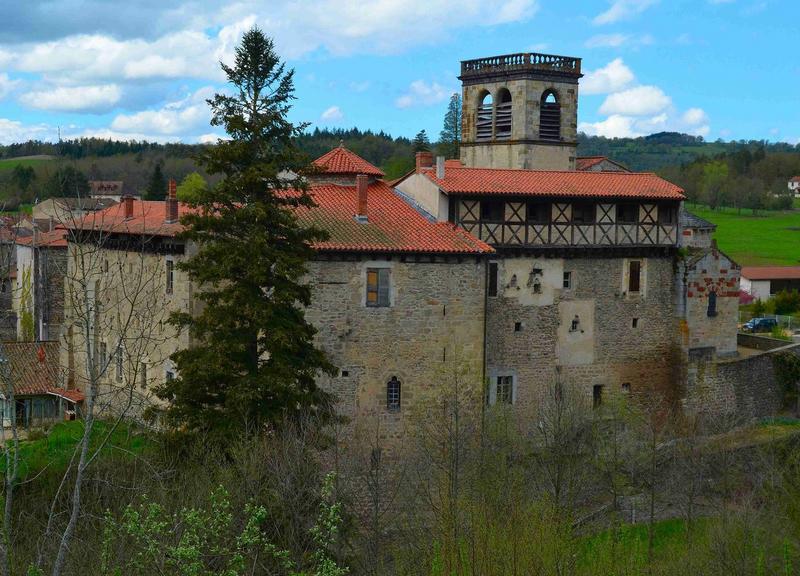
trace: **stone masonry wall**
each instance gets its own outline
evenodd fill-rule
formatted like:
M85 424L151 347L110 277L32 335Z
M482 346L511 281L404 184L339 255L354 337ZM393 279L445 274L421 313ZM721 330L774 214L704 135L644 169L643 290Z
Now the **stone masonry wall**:
M603 396L622 392L622 384L628 384L633 393L655 388L677 395L675 365L676 320L672 290L673 266L671 257L641 258L643 272L641 296L626 294L624 281L628 262L625 258L570 259L540 258L506 258L499 261L501 294L488 302L487 359L491 388L495 376L509 374L515 377L514 409L526 420L534 418L545 393L556 380L575 388L588 399L592 399L593 385L603 385ZM542 270L540 292L536 295L528 286L528 272L534 269ZM571 273L571 289L562 288L563 272ZM580 319L576 330L572 330L572 322L576 316Z
M318 329L317 342L340 372L333 378L323 377L319 384L337 396L339 413L349 418L352 426L377 427L380 438L391 441L402 438L406 429L429 405L426 398L440 390L455 372L464 373L464 381L480 391L483 354L485 261L466 258L462 262L422 263L406 263L395 260L315 261L309 264L310 281L313 287L312 305L307 311L307 319ZM389 267L391 280L391 306L379 308L366 307L366 270L371 267ZM401 410L392 413L387 410L386 384L395 375L401 382Z
M776 379L774 359L777 354L788 353L800 356L800 344L791 344L745 358L722 361L698 361L689 363L685 405L686 409L714 417L730 416L744 420L776 415L783 407L783 395L782 384Z

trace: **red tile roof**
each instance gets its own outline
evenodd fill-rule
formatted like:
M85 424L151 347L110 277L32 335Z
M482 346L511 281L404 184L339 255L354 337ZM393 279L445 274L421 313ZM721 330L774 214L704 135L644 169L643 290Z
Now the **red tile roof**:
M795 176L790 179L790 182L800 182L800 176Z
M165 223L166 203L162 201L147 201L133 200L133 216L125 219L125 202L116 204L104 210L91 213L73 223L69 223L66 227L75 230L95 230L107 232L135 234L142 234L152 236L171 237L182 231L184 227L178 222ZM179 216L190 212L192 210L186 205L179 202Z
M800 266L746 266L741 268L741 277L751 280L796 279L800 279Z
M588 170L595 166L604 162L608 162L617 166L622 170L629 171L625 166L605 156L589 156L585 157L580 157L576 158L576 170L583 171Z
M319 227L329 233L330 239L314 246L317 250L326 251L391 252L402 253L449 253L460 254L493 252L489 246L461 229L446 223L432 223L401 198L385 182L378 180L368 187L368 221L364 223L357 222L354 217L356 209L356 190L354 186L328 185L313 185L310 190L318 207L310 209L299 209L300 222ZM180 223L164 224L165 201L134 201L134 217L126 220L124 216L124 204L119 204L100 212L89 214L71 228L88 229L155 236L173 236L184 229ZM191 208L179 203L179 214L187 214Z
M18 236L16 239L16 244L39 247L66 248L67 244L67 230L60 227L51 231L43 232L36 232L29 236Z
M45 341L43 342L2 342L3 349L9 360L14 386L15 395L26 396L56 395L74 403L82 402L85 398L84 393L79 390L67 390L60 387L59 360L59 341Z
M385 173L356 154L340 145L314 161L313 164L329 174L362 174L383 177Z
M435 169L423 169L423 173L447 193L456 194L499 194L578 198L632 198L681 200L685 197L681 188L651 173L605 172L524 170L508 169L446 167L444 179L437 179Z
M367 223L355 221L357 194L354 186L329 185L313 186L311 192L318 207L301 210L300 221L308 225L314 225L328 232L330 236L328 240L318 243L315 248L322 251L390 252L395 253L442 253L465 254L494 252L490 246L452 224L431 222L400 197L384 181L377 181L368 187Z

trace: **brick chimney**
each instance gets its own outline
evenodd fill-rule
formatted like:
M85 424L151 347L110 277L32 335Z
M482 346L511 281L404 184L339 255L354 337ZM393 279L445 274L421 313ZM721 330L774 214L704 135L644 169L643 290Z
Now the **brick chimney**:
M428 151L422 151L416 153L416 171L419 171L423 168L429 168L433 166L433 154Z
M366 174L358 174L356 177L357 205L356 219L360 222L366 222L368 218L368 192L367 194L369 178Z
M122 198L124 207L124 215L125 219L133 218L133 208L134 198L131 196L125 196Z
M178 203L176 195L176 183L174 179L170 179L168 185L168 193L165 202L165 223L174 223L178 221Z

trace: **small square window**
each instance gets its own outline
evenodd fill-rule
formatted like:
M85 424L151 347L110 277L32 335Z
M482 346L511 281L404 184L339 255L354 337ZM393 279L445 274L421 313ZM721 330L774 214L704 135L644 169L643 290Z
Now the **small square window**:
M170 371L166 371L165 378L167 382L171 382L174 381L175 377L175 376L174 372Z
M622 385L622 389L623 393L628 394L629 394L631 390L631 386L630 383L623 383Z
M504 202L499 200L485 200L481 202L481 221L502 222L504 219Z
M572 287L572 272L563 272L563 288L566 289L571 289Z
M619 204L617 207L617 223L634 224L638 222L639 206L635 204Z
M342 370L341 373L341 377L349 377L349 371L345 370Z
M367 284L366 305L369 307L386 307L390 306L390 269L386 268L367 268Z
M549 203L537 202L528 202L526 208L526 220L530 223L546 224L550 222L551 210L551 206Z
M589 224L595 222L595 205L590 203L576 203L572 205L572 222L577 223Z
M522 330L522 323L520 322L515 322L514 329L515 332L521 332Z
M638 326L639 319L637 318L633 318L632 321L632 328L637 328Z

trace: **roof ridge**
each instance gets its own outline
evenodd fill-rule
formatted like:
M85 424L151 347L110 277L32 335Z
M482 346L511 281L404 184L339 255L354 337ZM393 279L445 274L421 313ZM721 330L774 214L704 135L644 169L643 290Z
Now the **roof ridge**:
M535 173L543 173L586 174L591 176L601 174L610 174L624 176L629 176L644 175L655 176L670 182L654 172L642 172L620 171L609 170L607 171L596 171L592 172L580 170L549 170L535 169L503 168L474 167L462 166L458 167L452 166L448 170L469 170L492 171L512 172ZM435 167L427 167L422 169L423 172L435 172Z

